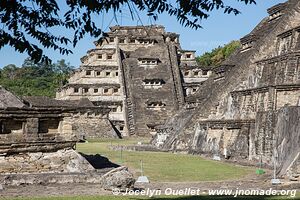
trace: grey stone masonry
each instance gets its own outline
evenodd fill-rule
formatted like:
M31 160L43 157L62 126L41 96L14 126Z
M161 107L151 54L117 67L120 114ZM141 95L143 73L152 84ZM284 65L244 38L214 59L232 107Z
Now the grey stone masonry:
M164 123L167 118L172 116L176 111L184 106L186 101L186 97L197 92L201 88L201 84L211 75L211 71L205 70L198 66L195 57L195 51L185 50L181 49L178 34L166 32L164 26L112 26L106 36L95 42L96 47L88 51L86 56L82 57L82 65L72 74L68 84L64 86L57 92L56 99L63 100L77 100L83 98L87 98L97 106L105 106L111 110L109 114L109 119L117 130L124 136L133 135L147 136L156 134L155 127Z
M225 159L229 158L240 161L244 159L255 164L261 160L268 166L273 167L275 159L278 174L282 175L287 174L293 180L300 175L298 164L300 152L299 136L300 75L300 2L296 0L290 0L284 3L276 5L268 10L269 16L263 19L251 33L241 39L242 47L219 67L214 69L214 74L205 81L199 91L189 97L190 101L194 103L196 108L192 111L187 112L187 107L183 108L163 125L156 128L158 133L153 141L154 145L165 150L204 153L210 155L219 155Z

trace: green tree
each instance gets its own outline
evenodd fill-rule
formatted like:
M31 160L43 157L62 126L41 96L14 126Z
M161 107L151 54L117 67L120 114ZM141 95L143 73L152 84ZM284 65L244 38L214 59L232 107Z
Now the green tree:
M53 64L41 63L34 63L31 59L27 58L24 62L20 68L14 65L9 65L4 67L1 71L0 85L1 85L20 96L45 96L54 97L57 89L61 86L66 83L70 73L74 68L68 63L64 60L60 60Z
M202 55L197 57L196 59L199 65L204 67L217 66L221 65L222 61L223 62L233 53L240 47L240 42L238 41L233 41L228 44L223 46L224 47L219 46L219 47L214 49L210 52L207 52Z
M65 63L67 62L63 59L58 61L54 65L54 69L56 76L57 83L59 86L60 87L66 84L67 80L69 77L70 72L75 68L69 64L71 63Z
M22 68L26 70L26 74L25 72L24 76L46 77L51 76L54 72L54 65L46 62L41 62L35 63L31 58L27 58L26 60L25 58L23 65L22 63Z
M8 79L14 80L17 74L17 69L19 69L15 66L17 65L11 64L8 65L3 67L3 69L1 71L1 76Z
M102 29L95 24L99 19L102 13L111 11L116 12L120 12L129 9L133 20L138 11L145 11L148 16L152 17L156 20L160 14L165 13L172 17L175 17L180 24L187 27L191 27L196 29L201 27L200 22L202 19L206 19L213 10L220 9L225 13L232 13L237 14L241 13L227 2L223 0L124 0L72 0L60 1L59 5L56 0L0 0L0 24L2 28L0 31L0 49L7 45L12 47L19 52L26 52L36 62L43 61L49 61L48 57L44 55L43 48L48 48L58 51L62 54L71 54L70 43L75 47L78 41L88 34L93 37L105 36ZM52 32L53 28L62 28L73 32L73 37L70 38L56 34ZM247 4L255 3L255 0L234 0ZM59 6L65 4L66 10L61 7Z

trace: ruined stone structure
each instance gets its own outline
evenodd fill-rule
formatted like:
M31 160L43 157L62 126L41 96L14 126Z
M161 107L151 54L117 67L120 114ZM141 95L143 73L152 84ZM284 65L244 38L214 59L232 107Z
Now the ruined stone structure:
M71 168L72 162L78 161L79 157L73 148L77 141L72 132L72 125L68 122L68 118L71 116L72 110L64 111L58 108L30 108L20 99L1 87L0 90L0 144L0 162L1 164L0 173L18 173L41 172L68 172ZM74 164L74 169L81 170L85 164L78 162ZM46 157L42 156L44 154L48 155ZM63 151L60 156L58 154ZM54 162L52 165L49 163Z
M207 79L212 72L200 69L195 60L195 52L182 50L180 46L178 34L166 32L162 26L116 26L111 28L111 31L107 33L107 37L103 37L97 42L95 42L96 48L91 50L81 59L82 64L78 70L76 70L69 80L69 83L59 90L55 99L66 100L78 100L84 98L88 98L94 105L104 107L110 108L109 118L113 125L120 131L123 136L134 135L146 136L150 134L155 135L156 133L154 127L163 124L167 118L175 114L178 109L184 106L188 96L195 93L199 90L203 81Z
M52 99L48 97L34 96L29 96L22 98L27 105L32 108L58 108L66 110L71 109L73 110L72 114L66 119L72 126L72 133L80 140L100 138L119 138L120 136L111 123L108 118L108 116L110 109L103 107L95 106L86 98L78 100L58 100Z
M219 155L228 158L253 160L255 164L262 156L263 162L271 166L275 158L279 174L289 174L290 178L297 177L300 173L299 167L300 159L300 120L299 115L300 107L300 2L296 0L289 0L288 2L277 5L268 10L269 15L248 35L241 39L242 47L221 66L214 69L214 75L204 82L200 91L188 98L198 106L194 111L182 108L175 116L171 118L162 126L156 127L158 133L153 142L157 147L168 150L192 152Z
M61 183L98 183L105 189L133 187L134 181L133 176L126 167L120 167L111 163L105 158L98 155L95 156L91 155L88 156L77 153L74 149L77 142L83 131L88 131L90 137L112 137L112 135L118 136L113 130L111 124L104 122L109 122L107 116L110 109L95 107L88 99L83 99L79 101L63 101L55 100L45 97L29 97L19 98L1 87L0 88L0 180L1 185L38 184Z

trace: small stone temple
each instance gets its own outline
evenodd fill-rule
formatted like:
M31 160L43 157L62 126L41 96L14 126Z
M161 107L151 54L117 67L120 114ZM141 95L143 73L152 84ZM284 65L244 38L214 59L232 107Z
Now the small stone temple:
M87 131L90 137L119 137L108 120L109 109L96 107L88 99L74 100L67 100L63 101L51 99L46 97L28 97L20 98L16 96L2 87L0 88L0 185L42 184L57 183L97 183L106 189L117 187L131 187L134 182L133 176L126 167L120 167L111 163L105 158L95 154L95 157L77 153L75 150L76 144L82 136L83 131ZM98 163L96 164L92 161L96 159ZM103 165L99 167L99 162ZM98 166L96 170L93 166Z
M109 108L96 106L90 101L86 97L78 100L56 100L48 97L38 96L27 96L22 98L25 104L26 104L31 108L43 109L48 108L59 108L64 110L73 109L72 115L68 118L68 122L72 125L72 133L76 136L78 140L94 139L103 138L120 138L121 136L118 131L114 129L108 117L110 110Z
M72 132L72 124L70 123L70 119L76 109L72 108L68 109L63 109L55 107L51 108L42 108L30 107L21 99L1 87L0 88L0 166L1 164L0 172L1 174L10 173L24 173L61 172L67 172L71 170L80 171L82 167L80 162L77 162L79 157L73 149L77 141L76 137ZM48 155L42 159L38 159L44 154Z

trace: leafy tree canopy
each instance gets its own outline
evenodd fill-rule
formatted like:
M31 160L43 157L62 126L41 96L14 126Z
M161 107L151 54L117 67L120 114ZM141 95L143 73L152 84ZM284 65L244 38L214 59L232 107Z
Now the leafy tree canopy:
M48 62L49 58L44 53L42 48L48 48L58 51L62 54L71 54L70 44L75 47L78 41L88 34L93 37L98 37L105 34L96 24L96 18L99 18L101 13L110 11L117 12L122 12L124 7L128 7L134 20L134 12L145 11L148 16L152 17L156 20L159 14L166 13L171 17L175 17L181 25L197 29L200 28L200 21L209 17L209 13L214 10L219 9L227 13L240 14L238 10L229 5L224 3L224 0L67 0L59 2L55 0L0 0L0 21L2 28L0 31L0 49L7 45L11 46L17 51L22 53L25 52L36 62ZM64 28L73 32L72 38L55 34L50 31L54 28ZM253 4L257 0L234 0L247 4ZM62 9L60 3L66 3L67 10Z
M223 46L221 46L212 50L211 52L207 52L202 55L197 57L196 59L199 65L203 67L219 66L224 61L237 49L240 47L240 42L238 41L233 41Z
M31 59L27 57L21 67L18 67L12 64L3 67L0 71L0 85L8 89L13 92L17 95L22 96L45 96L54 97L57 89L58 88L66 83L70 73L74 68L68 63L64 60L60 60L55 63L51 64L41 63L36 63Z

